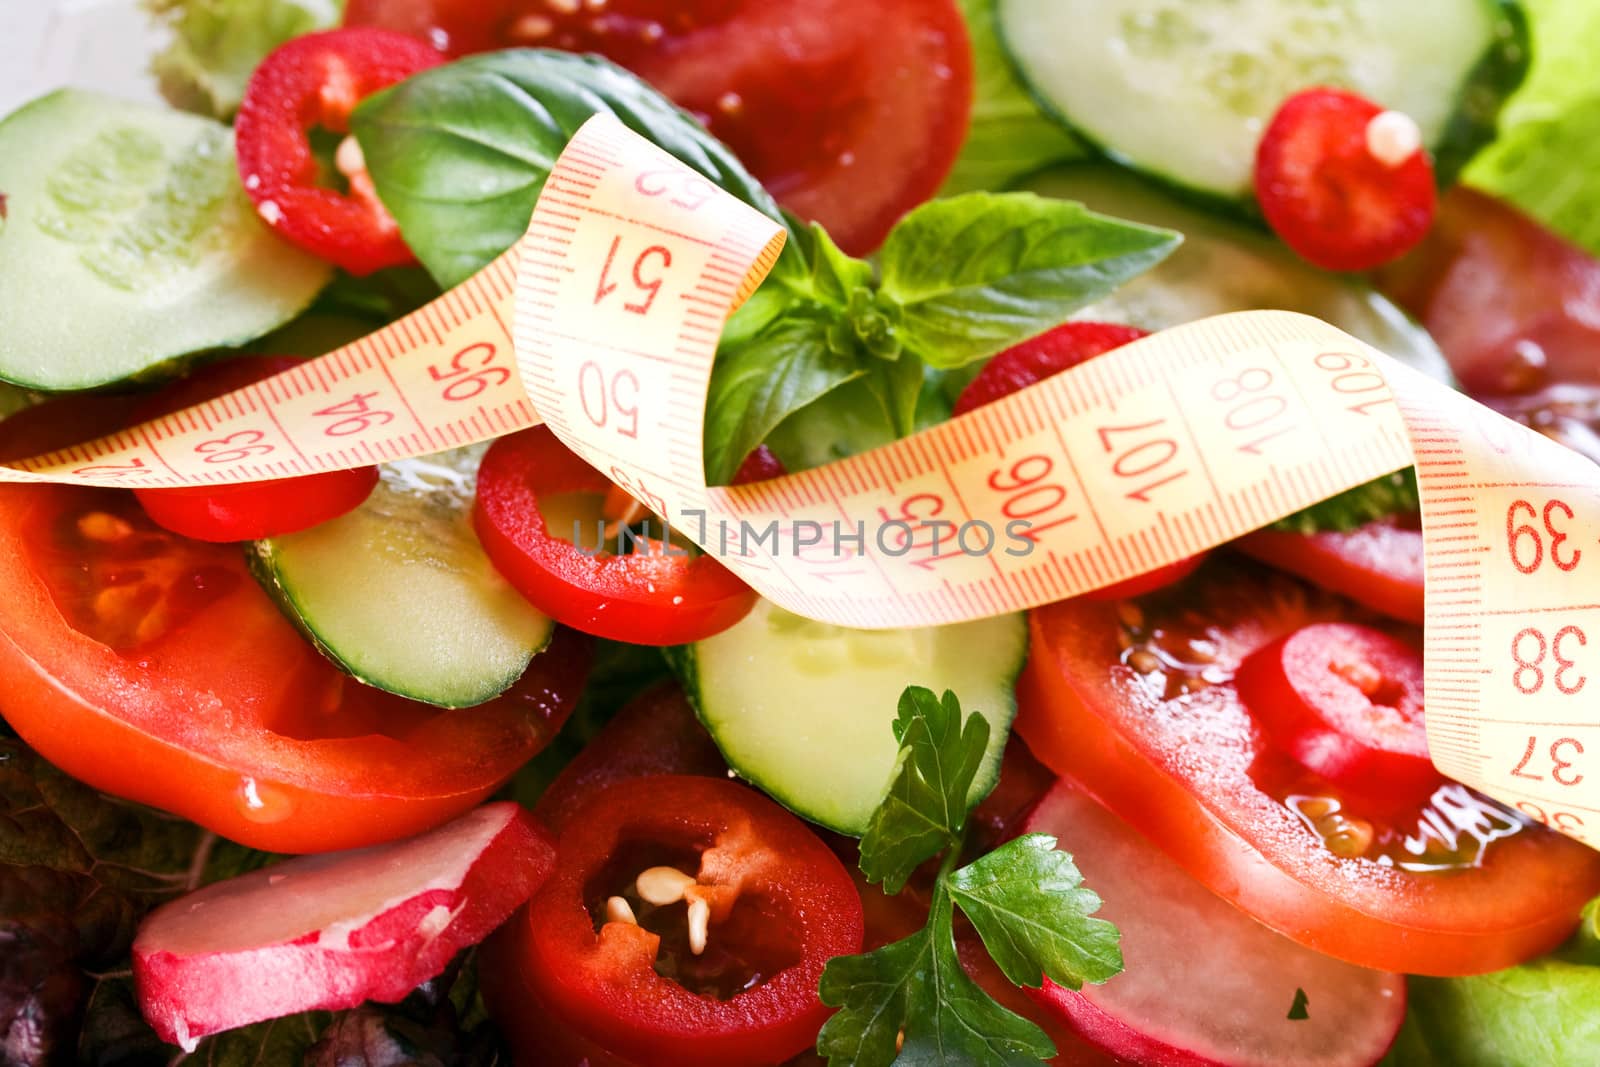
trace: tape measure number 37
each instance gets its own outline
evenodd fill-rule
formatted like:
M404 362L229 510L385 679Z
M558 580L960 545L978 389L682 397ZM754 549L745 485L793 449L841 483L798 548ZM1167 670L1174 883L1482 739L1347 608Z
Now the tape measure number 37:
M0 478L152 487L282 477L436 451L546 422L564 442L779 605L815 619L856 627L927 626L1024 609L1128 578L1220 544L1352 486L1415 463L1422 494L1427 573L1426 684L1430 749L1441 770L1566 833L1600 846L1600 758L1600 715L1585 714L1600 675L1600 467L1312 318L1279 312L1237 313L1166 330L915 436L821 468L738 489L705 485L702 434L707 384L723 322L762 280L782 247L782 229L607 117L581 128L553 170L520 245L440 300L354 344L239 392L84 446L0 468ZM965 551L961 531L983 534L1013 537L1006 550ZM263 448L218 450L213 442L247 438Z

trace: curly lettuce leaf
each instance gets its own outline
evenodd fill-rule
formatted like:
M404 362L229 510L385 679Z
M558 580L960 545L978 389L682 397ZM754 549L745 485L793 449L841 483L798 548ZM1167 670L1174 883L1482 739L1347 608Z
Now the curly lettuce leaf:
M152 58L152 68L164 96L177 107L224 119L230 117L238 108L251 73L271 50L293 37L339 24L344 0L142 0L147 10L170 29L172 36L166 48Z

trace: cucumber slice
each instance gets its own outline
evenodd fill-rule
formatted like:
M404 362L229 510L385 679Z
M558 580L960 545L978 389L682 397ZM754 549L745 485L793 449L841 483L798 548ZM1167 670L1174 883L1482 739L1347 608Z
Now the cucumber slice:
M971 790L979 798L993 786L1015 708L1014 684L1026 654L1027 630L1023 615L1015 614L948 626L888 631L851 630L800 618L764 600L738 625L704 641L670 650L669 657L699 715L731 768L798 814L842 833L860 835L886 794L895 768L898 746L892 731L898 700L906 685L923 685L938 693L953 689L966 713L981 712L992 728L988 753Z
M1440 381L1453 382L1447 362L1428 332L1382 295L1351 276L1331 274L1308 265L1275 240L1249 226L1191 208L1121 167L1092 162L1067 165L1030 179L1025 186L1038 194L1081 201L1094 211L1178 230L1185 240L1167 259L1076 316L1081 319L1118 322L1155 330L1225 312L1258 309L1294 310L1321 318Z
M470 515L481 445L384 465L378 487L359 509L306 531L255 543L257 577L328 656L361 681L410 698L445 707L468 707L496 697L520 677L533 655L549 642L554 623L523 599L493 568L473 532Z
M237 178L231 129L208 119L75 90L62 90L36 100L0 122L0 310L0 379L42 390L84 389L160 373L176 361L206 349L243 344L286 322L309 304L331 275L331 268L276 237L257 217Z
M996 0L999 33L1021 77L1048 111L1115 160L1206 195L1233 201L1251 200L1253 160L1261 131L1283 100L1298 90L1319 85L1345 86L1416 119L1434 153L1441 178L1447 181L1474 151L1493 136L1495 115L1526 72L1529 49L1521 8L1509 0L1335 0Z

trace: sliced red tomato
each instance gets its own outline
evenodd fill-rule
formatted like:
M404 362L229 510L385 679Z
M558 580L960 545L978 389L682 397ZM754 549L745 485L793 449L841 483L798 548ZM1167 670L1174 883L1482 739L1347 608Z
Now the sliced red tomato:
M704 639L736 623L755 605L756 593L709 555L695 555L656 541L616 555L551 535L540 504L560 495L606 493L612 485L605 476L563 446L547 427L540 426L498 439L486 453L479 470L474 520L483 548L500 573L534 605L559 622L598 636L645 645L673 645Z
M1420 649L1392 634L1353 623L1315 623L1248 653L1236 671L1238 694L1254 718L1265 727L1274 744L1309 769L1367 799L1404 806L1423 805L1444 782L1429 759L1424 719L1423 664Z
M1146 330L1119 324L1076 321L1066 323L997 354L962 391L952 410L957 416L995 401L1113 349L1149 335ZM1143 594L1176 582L1193 572L1205 558L1202 554L1168 564L1121 582L1084 594L1087 599L1114 600Z
M374 28L333 30L294 37L270 53L255 71L247 85L236 122L237 162L243 185L261 218L285 239L357 275L411 262L413 257L375 191L354 138L345 137L335 162L349 189L344 193L322 182L309 135L314 128L346 134L350 115L362 98L445 60L441 53L410 36Z
M966 132L972 100L972 58L963 18L953 0L806 0L779 4L760 0L608 0L603 4L528 0L350 0L346 25L375 25L414 34L459 54L510 46L536 46L599 53L632 70L706 123L711 133L727 144L787 209L823 224L843 250L860 255L875 249L901 214L937 191L954 161Z
M294 533L336 517L360 506L378 482L378 469L373 466L303 476L221 486L201 486L133 491L148 515L164 528L194 539L212 542L236 542ZM188 378L165 389L137 409L135 418L142 422L210 400L294 367L300 360L283 356L245 356L207 365ZM247 461L256 455L257 435L220 436L206 454L223 464Z
M1425 576L1422 532L1416 516L1375 521L1349 532L1325 531L1309 535L1286 531L1258 530L1235 542L1233 546L1251 556L1396 619L1420 625L1424 619Z
M1355 93L1343 89L1315 88L1296 93L1280 107L1262 136L1255 161L1254 184L1261 211L1274 231L1303 258L1326 269L1347 271L1368 270L1391 261L1417 244L1432 224L1437 202L1434 172L1415 121L1398 112L1386 111Z
M828 1014L816 990L828 959L860 951L864 932L861 905L849 875L835 855L795 817L748 787L721 778L653 776L622 781L595 795L574 817L558 843L557 869L537 895L499 934L502 965L514 968L516 978L498 977L502 988L522 985L574 1032L617 1056L655 1065L752 1065L777 1063L811 1045ZM532 1063L540 1050L523 1050Z
M571 712L588 669L589 641L562 630L518 683L498 699L465 712L443 710L367 688L336 669L307 642L255 582L237 548L187 540L153 525L129 492L54 485L0 485L0 716L50 762L93 788L165 809L253 847L288 853L342 849L398 838L432 827L477 804L543 746ZM111 426L71 423L69 406L1 423L5 456L27 455L93 436Z
M1570 933L1582 905L1600 890L1600 854L1452 782L1438 789L1425 804L1400 809L1368 802L1302 766L1272 741L1241 700L1232 679L1245 655L1312 623L1360 621L1346 602L1244 561L1215 559L1189 580L1166 591L1117 605L1069 599L1032 612L1032 650L1019 690L1019 730L1045 765L1074 779L1213 890L1284 935L1334 957L1381 970L1440 975L1480 973L1508 966L1553 948Z
M1530 394L1556 383L1600 384L1600 362L1592 357L1600 338L1600 260L1541 225L1508 203L1464 185L1456 185L1443 199L1437 223L1414 252L1378 273L1380 288L1423 322L1439 344L1465 387L1474 394Z

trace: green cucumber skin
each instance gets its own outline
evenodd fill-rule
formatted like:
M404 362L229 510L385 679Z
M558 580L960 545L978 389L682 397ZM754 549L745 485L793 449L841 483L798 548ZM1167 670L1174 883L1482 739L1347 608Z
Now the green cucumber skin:
M270 540L252 542L246 550L247 562L258 584L267 592L281 612L320 653L343 672L359 682L413 700L451 709L469 708L497 697L517 681L526 668L489 681L479 694L471 695L457 702L440 703L428 694L394 685L365 672L328 643L297 609L294 595L283 580L275 564ZM554 626L547 631L544 641L530 651L528 660L543 652L553 639Z
M1521 85L1532 63L1528 16L1520 0L1477 0L1491 13L1494 39L1461 86L1452 116L1431 149L1434 159L1436 181L1441 190L1452 185L1470 159L1496 136L1499 114L1511 94ZM1071 134L1099 158L1134 172L1191 207L1227 216L1269 232L1254 195L1232 196L1193 185L1164 172L1139 165L1078 126L1034 85L1014 52L996 2L987 12L1015 77L1042 112ZM1020 187L1025 178L1012 184Z
M795 814L826 829L849 836L860 837L866 826L828 818L803 799L771 783L758 771L752 771L727 751L719 739L716 725L706 712L706 700L701 688L701 674L693 644L662 648L663 656L699 720L717 745L733 774L757 787ZM981 709L991 728L991 753L1002 752L1017 713L1015 686L1026 664L1029 642L1023 637L1015 662L995 672L1001 675L1008 698L1003 707ZM969 794L973 803L988 795L999 781L1000 761L996 758L986 761L975 778ZM885 732L890 731L895 709L885 708L883 723ZM891 778L886 774L884 788L886 794ZM908 677L907 684L915 684L915 679ZM997 737L1002 742L995 747Z

